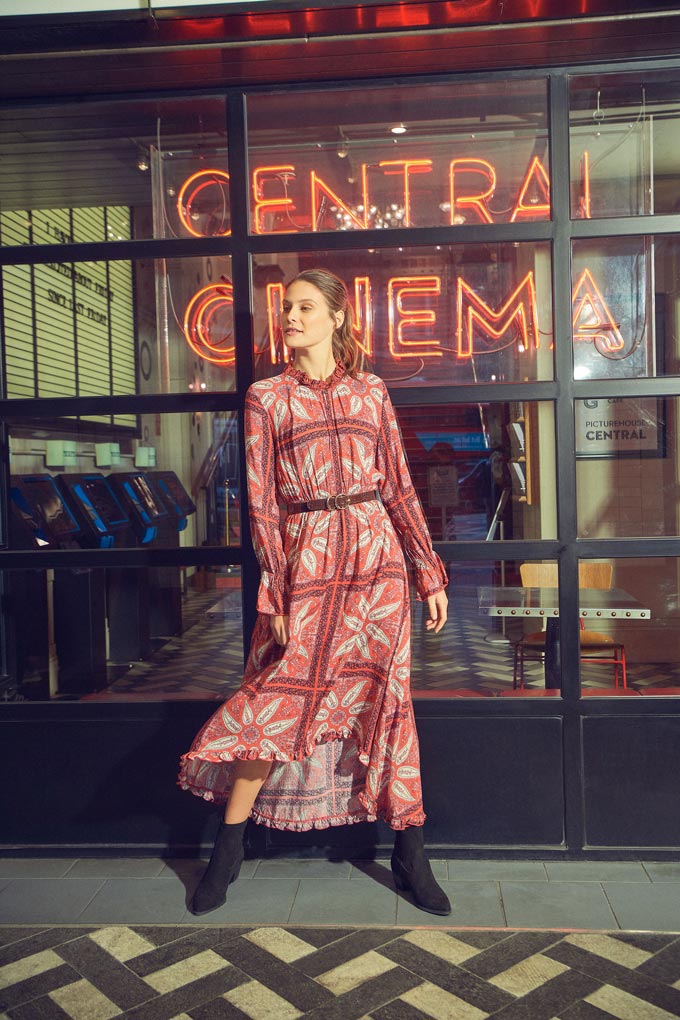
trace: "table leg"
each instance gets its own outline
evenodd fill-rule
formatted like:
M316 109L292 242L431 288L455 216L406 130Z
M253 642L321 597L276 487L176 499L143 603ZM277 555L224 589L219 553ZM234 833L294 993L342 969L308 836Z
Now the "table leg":
M546 629L545 654L544 659L545 689L561 689L560 662L560 627L558 618L551 617L547 620Z

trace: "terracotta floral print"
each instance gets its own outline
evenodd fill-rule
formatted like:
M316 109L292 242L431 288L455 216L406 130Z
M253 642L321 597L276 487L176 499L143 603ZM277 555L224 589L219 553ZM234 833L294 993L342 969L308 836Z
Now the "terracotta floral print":
M381 818L395 829L424 823L417 742L410 692L410 609L405 554L414 566L418 600L441 590L449 583L442 563L432 546L419 498L410 478L397 421L385 384L376 375L360 372L352 379L339 363L329 380L312 380L290 363L279 376L252 384L246 395L245 426L249 501L254 545L261 569L257 619L241 688L207 722L182 760L179 785L206 799L223 802L229 797L234 759L267 759L275 762L250 815L256 822L282 829L302 830ZM376 489L381 497L339 510L322 510L283 516L278 504ZM290 614L290 640L285 647L275 644L269 625L269 614Z

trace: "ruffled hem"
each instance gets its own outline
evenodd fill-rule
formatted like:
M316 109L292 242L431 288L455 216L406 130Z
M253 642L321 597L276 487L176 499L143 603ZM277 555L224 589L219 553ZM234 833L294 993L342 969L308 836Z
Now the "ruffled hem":
M383 821L391 828L396 831L412 826L420 827L425 824L426 814L421 810L409 815L390 818L377 811L366 810L357 813L304 820L285 819L268 815L253 806L249 816L255 823L277 830L302 832L367 822ZM217 798L212 790L204 787L197 787L181 781L177 783L181 788L201 797L208 802L220 804L226 802L227 797Z
M261 824L269 828L285 831L303 832L366 822L384 821L391 828L396 831L414 826L419 827L424 825L426 818L425 813L421 811L413 815L390 819L378 813L374 814L366 812L356 814L303 821L275 818L265 815L254 808L251 812L249 817L257 824Z
M307 831L351 824L381 820L395 830L401 830L411 826L423 826L426 816L422 808L397 816L387 816L379 810L375 800L362 791L357 796L363 810L348 814L303 820L285 819L265 814L254 805L249 817L257 824L285 831ZM326 731L320 739L311 743L305 750L293 755L275 755L254 749L232 752L189 752L180 759L182 763L177 783L180 788L202 798L208 802L220 804L228 802L228 793L216 795L212 788L197 785L185 778L189 763L196 760L218 763L232 763L238 760L254 760L275 761L289 764L295 761L303 761L311 755L317 747L338 740L354 739L354 734L347 728ZM357 759L366 767L371 757L367 751L357 749Z
M190 751L180 758L182 763L198 760L216 763L221 762L227 763L239 760L259 760L286 763L291 763L295 761L303 761L312 755L317 747L338 740L355 740L355 735L349 727L343 727L339 729L328 730L321 734L320 738L307 744L304 748L293 754L266 752L255 748L239 750L211 751ZM357 749L357 756L362 765L368 765L370 758L369 752L364 749ZM186 767L183 763L180 777ZM190 789L189 786L182 789Z

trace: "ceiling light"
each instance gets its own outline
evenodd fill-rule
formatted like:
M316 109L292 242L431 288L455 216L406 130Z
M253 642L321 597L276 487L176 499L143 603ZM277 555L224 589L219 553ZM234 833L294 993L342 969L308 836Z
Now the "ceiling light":
M407 129L403 121L393 125L390 129L391 133L396 135L400 135L405 133Z

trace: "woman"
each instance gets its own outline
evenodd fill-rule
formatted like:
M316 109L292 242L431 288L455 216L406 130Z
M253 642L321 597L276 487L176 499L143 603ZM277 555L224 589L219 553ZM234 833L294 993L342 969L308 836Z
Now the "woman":
M254 383L246 393L245 428L248 490L253 542L261 569L258 612L242 686L207 722L182 760L179 783L185 790L227 805L210 862L193 898L192 911L201 914L222 904L243 860L243 836L247 819L280 829L299 830L383 819L397 832L391 865L397 888L410 890L419 908L440 914L450 913L450 902L435 881L424 850L418 743L409 691L410 651L410 609L404 551L415 568L418 598L428 603L427 629L439 632L447 617L446 572L431 543L420 502L409 475L398 426L385 384L375 375L357 370L359 359L346 287L332 272L316 269L303 272L286 289L282 319L283 337L296 357L280 375ZM281 504L288 514L282 526Z

